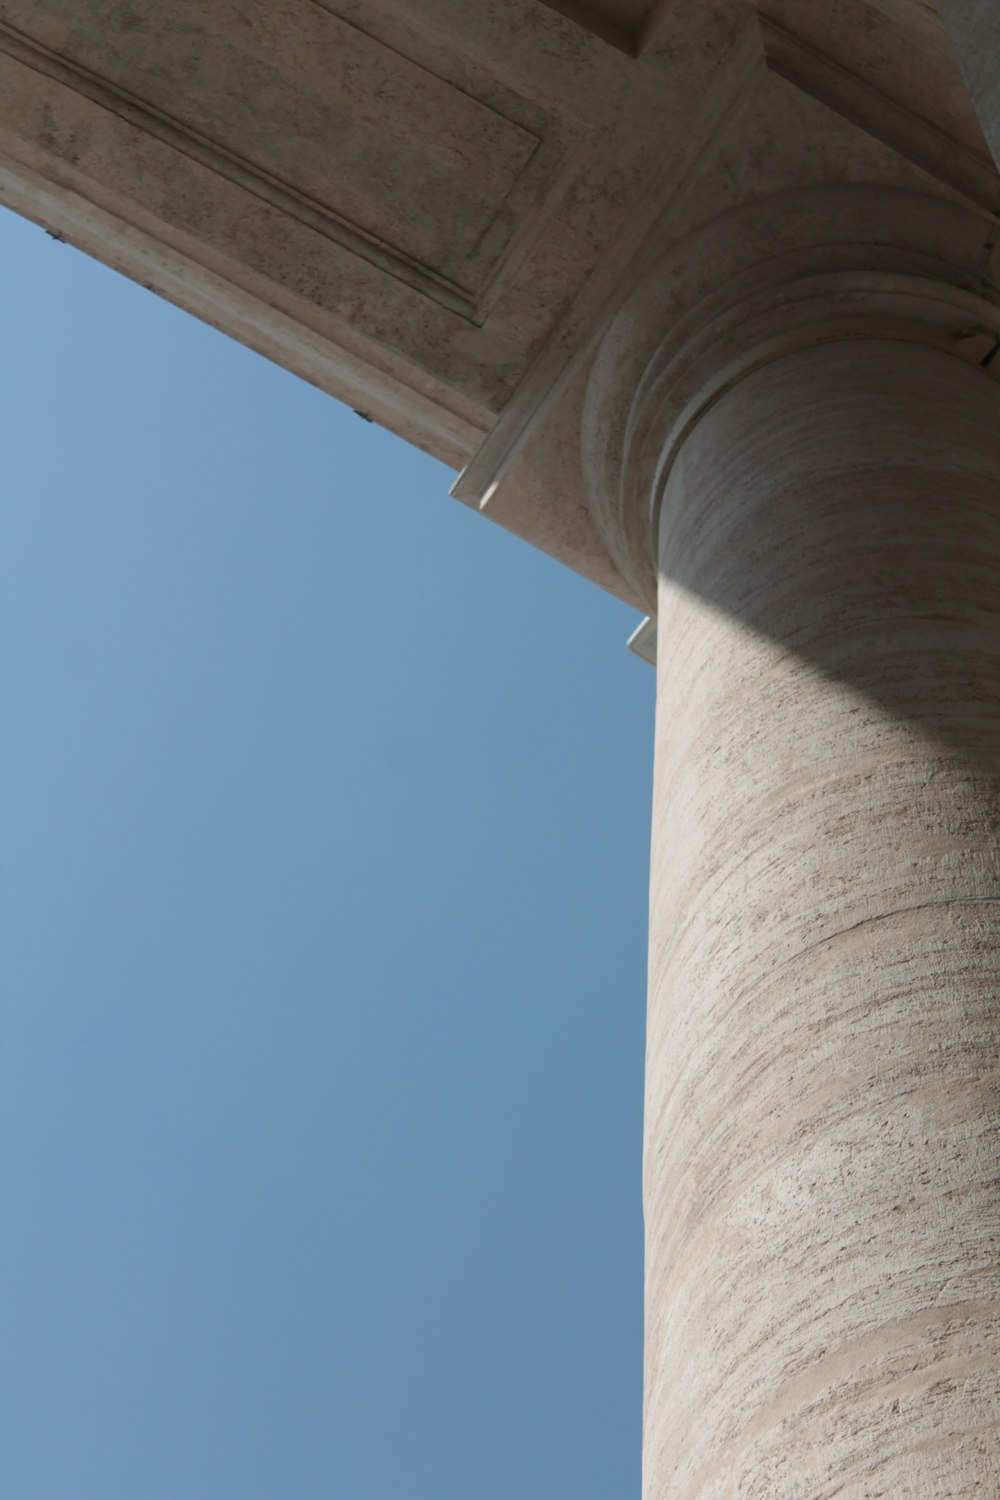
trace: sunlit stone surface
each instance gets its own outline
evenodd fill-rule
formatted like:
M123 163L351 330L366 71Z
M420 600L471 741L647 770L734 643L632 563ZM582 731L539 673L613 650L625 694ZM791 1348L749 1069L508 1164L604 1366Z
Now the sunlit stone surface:
M647 1266L646 1493L650 1500L971 1500L997 1491L998 1148L997 1091L1000 701L1000 319L997 312L1000 127L1000 9L987 0L730 0L240 0L0 0L0 196L6 203L275 359L456 468L456 497L657 619L659 693L653 838L646 1158Z

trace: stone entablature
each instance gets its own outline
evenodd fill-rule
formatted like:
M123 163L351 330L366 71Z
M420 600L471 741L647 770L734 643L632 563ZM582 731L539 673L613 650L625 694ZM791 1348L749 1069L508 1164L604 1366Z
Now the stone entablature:
M963 204L979 247L976 274L989 277L997 261L983 256L1000 189L968 96L933 7L921 0L772 1L760 10L743 1L509 0L483 7L460 0L251 0L166 0L155 7L138 0L0 0L0 196L17 208L313 381L462 471L457 496L634 604L648 604L648 585L626 567L585 503L583 474L559 437L558 407L651 264L697 260L719 216L767 198L760 226L749 226L757 257L778 253L795 224L775 225L775 194L843 184L926 193L930 218ZM954 265L969 268L974 257L959 247Z

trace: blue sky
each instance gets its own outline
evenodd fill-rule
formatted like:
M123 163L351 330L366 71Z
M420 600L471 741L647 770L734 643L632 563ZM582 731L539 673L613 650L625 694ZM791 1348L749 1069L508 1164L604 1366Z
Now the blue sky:
M2 439L0 834L2 1481L5 1500L601 1500L638 1493L641 1371L641 1101L653 673L624 650L635 614L447 497L450 473L317 391L6 212L0 215Z

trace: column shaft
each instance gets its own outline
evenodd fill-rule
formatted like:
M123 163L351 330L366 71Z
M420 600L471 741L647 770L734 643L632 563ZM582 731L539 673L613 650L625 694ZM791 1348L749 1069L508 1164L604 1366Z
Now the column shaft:
M1000 1082L1000 388L978 369L918 344L857 340L800 351L757 370L713 404L684 442L667 484L662 513L645 1170L647 1313L645 1479L646 1500L969 1500L995 1492L1000 1463L997 1423L1000 1356Z

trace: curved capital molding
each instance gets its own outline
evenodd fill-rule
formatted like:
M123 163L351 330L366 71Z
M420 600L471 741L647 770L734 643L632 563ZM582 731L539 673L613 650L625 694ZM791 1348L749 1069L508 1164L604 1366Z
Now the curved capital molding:
M968 228L966 211L940 201L860 187L818 198L810 193L791 194L735 212L674 248L653 266L608 329L592 364L584 406L582 441L589 505L617 567L651 608L656 608L655 527L660 497L679 448L704 411L753 370L809 346L856 338L875 338L934 345L1000 379L1000 301L1000 296L968 267L967 256L953 253L948 236Z
M649 495L650 546L655 535L659 506L669 473L684 442L704 414L731 388L759 368L803 349L855 339L874 339L932 346L983 369L988 378L1000 381L1000 306L947 283L924 277L883 272L854 272L804 277L780 288L780 296L763 292L699 327L693 338L655 371L649 386L636 398L636 429L625 457L626 483L634 464L643 472L649 457L643 450L652 435L657 454Z

